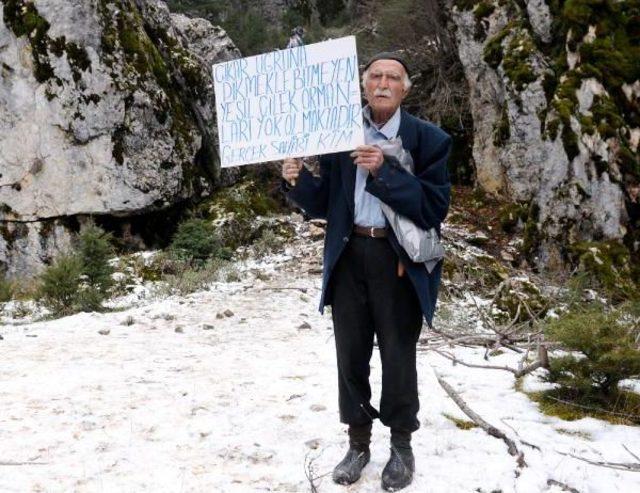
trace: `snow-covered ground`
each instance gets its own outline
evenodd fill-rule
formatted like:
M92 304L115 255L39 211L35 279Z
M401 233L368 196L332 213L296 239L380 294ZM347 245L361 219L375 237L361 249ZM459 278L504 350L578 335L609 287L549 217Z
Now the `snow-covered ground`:
M308 243L307 250L244 266L242 282L217 282L208 289L188 296L144 301L125 311L97 314L82 314L51 321L0 327L0 492L245 492L260 491L309 492L308 474L313 475L319 492L380 492L380 475L388 456L388 430L375 422L371 460L360 481L348 488L331 483L330 472L346 451L347 437L337 412L337 375L330 316L317 313L320 282L317 259L319 243ZM515 391L512 373L452 366L450 361L434 353L419 352L421 428L413 437L418 472L407 492L563 492L562 487L547 485L550 479L564 483L582 492L640 492L640 474L593 466L560 453L569 453L600 461L635 462L623 445L640 456L640 428L614 425L591 419L568 422L541 414L525 394ZM435 371L451 384L477 413L515 439L524 452L528 467L518 470L504 443L479 429L461 430L445 415L466 418L437 383ZM482 363L483 350L458 348L455 356L470 362ZM372 376L375 405L381 380L379 358L374 354ZM516 366L517 355L506 353L492 359L492 364ZM440 327L452 322L458 309L451 301ZM521 440L540 447L540 451L522 444Z

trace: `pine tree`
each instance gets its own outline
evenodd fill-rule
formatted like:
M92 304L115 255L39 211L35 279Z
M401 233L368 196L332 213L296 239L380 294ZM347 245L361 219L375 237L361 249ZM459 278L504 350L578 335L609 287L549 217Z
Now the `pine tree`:
M37 295L44 305L55 314L61 316L70 314L75 311L82 269L82 265L80 259L75 255L66 255L57 258L53 265L47 267L40 277L40 284Z
M549 339L560 343L570 353L551 359L548 380L559 384L563 387L570 389L582 396L594 395L610 399L617 393L619 381L640 375L640 348L637 341L638 331L637 320L635 326L627 311L621 310L606 312L601 308L590 308L582 311L573 311L550 323L546 332Z
M113 254L112 239L112 235L94 224L88 224L81 232L78 238L78 254L82 264L82 273L90 287L97 290L105 296L110 288L113 284L112 275L114 271L113 267L109 263L109 259Z

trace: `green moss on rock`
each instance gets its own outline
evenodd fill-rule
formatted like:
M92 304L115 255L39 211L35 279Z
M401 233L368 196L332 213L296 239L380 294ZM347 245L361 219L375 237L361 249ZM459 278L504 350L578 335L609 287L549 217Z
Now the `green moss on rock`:
M507 106L506 101L502 108L500 119L496 123L495 127L493 131L493 142L495 146L500 147L507 143L510 138L510 125Z
M527 213L527 217L524 228L522 248L522 252L527 258L531 259L534 255L540 243L541 238L541 234L538 227L539 213L539 206L534 202L532 202Z
M81 70L86 71L91 67L91 62L89 58L88 54L85 48L81 46L74 42L68 42L66 46L67 55L72 64Z
M625 129L640 125L640 109L637 104L627 100L622 90L623 84L640 80L640 16L640 4L638 0L620 2L583 0L571 0L564 2L551 1L550 7L555 18L554 27L554 38L560 41L565 40L569 50L580 56L575 68L565 74L564 81L558 85L552 104L564 126L568 127L571 114L579 120L585 133L593 134L597 130L603 139L617 138L621 147L628 147L625 137ZM582 80L593 77L603 84L607 94L595 98L590 114L584 115L578 114L575 92ZM630 156L623 150L617 157L619 164L625 163L629 173L636 180L640 179L635 170L638 159L627 160ZM568 130L563 130L563 140L568 156L575 155L577 138ZM557 53L554 65L556 75L563 74L566 67L566 52L562 50ZM595 38L584 39L591 25ZM557 122L553 125L547 125L547 129L557 130L559 126ZM555 132L547 132L548 137L555 138Z
M514 27L514 23L509 23L505 28L495 35L488 41L483 50L483 60L494 69L498 67L502 61L503 55L503 48L502 43L503 41Z
M528 203L518 203L517 202L503 205L500 210L499 215L499 222L502 230L508 233L514 233L519 223L524 224L527 219L529 207Z
M561 137L562 137L563 146L567 155L568 160L571 161L580 153L578 142L578 136L573 130L570 125L564 125L562 131Z
M612 99L606 95L595 95L590 110L593 116L593 120L600 135L605 139L618 136L618 131L625 126L625 122L616 105Z
M508 321L525 322L531 319L531 313L540 318L543 317L549 304L547 299L542 295L539 288L529 280L524 278L509 278L500 285L494 296L496 307L503 311L508 317Z
M185 86L194 92L205 86L204 81L196 76L200 68L195 62L188 64L186 60L192 60L193 56L178 45L178 41L168 36L165 31L155 30L146 24L135 4L129 0L117 0L113 2L102 0L98 6L102 21L102 33L101 46L103 54L102 58L106 66L113 67L115 63L124 61L124 71L114 71L112 75L115 84L121 91L132 92L148 81L153 81L162 89L160 93L156 91L149 93L154 101L154 111L160 123L167 125L174 140L174 156L171 162L177 163L186 157L190 159L193 140L194 121L186 101L189 97L174 79L173 74L180 74L185 80ZM116 161L123 162L124 147L123 142L126 131L124 127L113 136L114 147L113 152ZM184 172L185 181L189 181L194 164L186 162ZM130 107L125 100L125 111Z
M65 52L66 46L66 36L61 36L54 39L49 40L49 49L55 56L59 58L63 56Z
M518 90L522 90L526 85L538 79L530 63L530 58L536 50L535 45L526 31L522 30L511 38L504 52L503 61L503 67L505 74Z
M23 0L4 0L3 16L4 22L13 32L17 37L26 36L31 46L32 56L34 64L34 75L37 81L41 83L45 82L54 76L54 72L50 64L48 56L48 45L49 37L47 34L50 27L49 23L40 15L32 2Z
M3 11L5 24L10 27L16 36L26 36L31 46L32 56L34 63L34 76L38 82L44 83L54 78L59 86L63 82L56 77L49 59L49 52L59 58L66 53L73 75L74 81L79 81L81 77L81 72L90 69L91 63L85 48L73 42L67 43L65 35L52 39L48 34L50 24L38 12L33 2L22 0L6 0Z
M555 111L556 116L549 121L546 126L546 134L552 141L556 139L560 125L562 125L562 131L561 135L564 148L569 160L571 160L579 154L578 137L572 129L571 124L571 117L576 113L578 106L577 91L581 83L581 76L578 71L574 70L564 74L558 86L553 100L551 106Z
M477 3L473 11L476 20L481 20L491 15L495 11L495 7L493 3L489 1L481 1L483 2Z
M616 302L632 299L638 299L640 295L640 289L635 278L636 273L632 266L630 252L624 244L614 240L597 242L580 242L570 246L568 252L571 260L576 264L579 271L587 274L596 285L601 288Z
M472 10L477 3L477 2L469 0L455 0L454 3L458 10L463 11L465 11Z

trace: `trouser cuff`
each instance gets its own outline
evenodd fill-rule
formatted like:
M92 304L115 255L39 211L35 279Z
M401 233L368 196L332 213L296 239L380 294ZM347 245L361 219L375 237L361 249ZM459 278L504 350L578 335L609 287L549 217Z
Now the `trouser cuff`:
M391 444L398 449L411 449L411 432L405 431L403 430L391 429Z
M365 425L355 426L350 425L348 429L350 447L354 448L361 451L368 450L371 440L372 422Z

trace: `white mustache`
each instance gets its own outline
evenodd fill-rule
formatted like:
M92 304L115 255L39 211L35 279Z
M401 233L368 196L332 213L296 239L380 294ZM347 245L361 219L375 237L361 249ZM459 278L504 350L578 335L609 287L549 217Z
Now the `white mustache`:
M379 89L375 89L374 93L374 97L382 96L383 97L392 97L392 93L390 89L381 89L377 88Z

